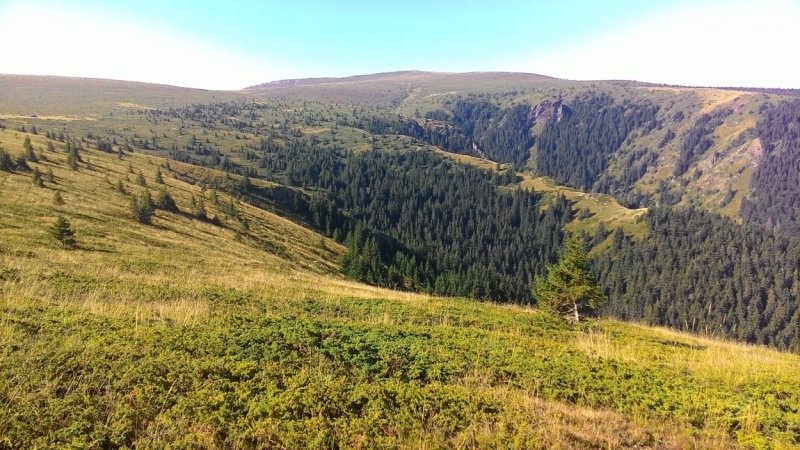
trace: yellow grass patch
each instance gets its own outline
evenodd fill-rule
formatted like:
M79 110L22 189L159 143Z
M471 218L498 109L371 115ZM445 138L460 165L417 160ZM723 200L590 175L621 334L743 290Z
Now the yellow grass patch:
M83 120L96 121L97 119L92 117L86 116L81 117L79 116L51 115L37 115L37 117L31 117L30 115L4 114L0 114L0 120L21 119L30 120L32 125L36 125L36 120L69 122Z
M566 226L569 231L587 230L587 232L595 232L602 222L608 230L622 228L628 234L636 236L643 236L646 232L646 226L644 222L637 223L637 219L647 212L647 208L632 209L626 208L609 195L585 193L568 187L556 185L553 181L545 177L538 177L528 174L522 174L523 180L520 186L526 189L532 189L536 191L563 195L569 200L575 202L574 210L588 209L592 215L590 218L579 221L577 220Z
M116 102L115 105L119 107L136 109L149 110L154 110L155 108L138 104L137 103L127 102Z

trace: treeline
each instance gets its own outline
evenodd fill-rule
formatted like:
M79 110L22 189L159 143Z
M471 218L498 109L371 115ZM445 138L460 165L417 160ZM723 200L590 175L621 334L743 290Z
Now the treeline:
M559 183L574 187L588 192L606 169L609 156L618 150L633 129L642 128L642 133L647 134L659 126L656 115L660 108L647 102L635 104L627 101L615 105L613 98L606 94L591 94L576 99L570 107L572 113L561 118L551 117L538 137L537 142L536 166L539 173L553 178Z
M781 234L768 232L760 227L743 226L727 218L697 209L673 209L663 207L651 209L645 218L649 232L641 242L616 232L611 248L596 259L594 265L601 285L605 287L609 300L602 312L626 320L640 321L697 332L707 332L752 343L769 345L782 349L796 348L798 341L798 305L796 280L798 240Z
M430 151L390 152L331 152L301 140L282 146L271 147L273 152L262 161L274 180L314 189L316 193L311 200L310 216L316 227L348 245L348 253L343 261L343 270L354 278L380 285L450 295L519 303L531 303L530 283L534 275L543 273L545 264L554 261L563 240L561 227L573 219L570 204L565 198L559 197L542 212L541 196L527 191L504 193L497 188L516 181L516 175L508 170L498 174L454 163Z
M800 100L796 99L791 101L784 101L777 105L765 104L761 112L763 119L756 125L756 133L762 144L765 153L751 180L751 195L742 200L741 215L745 223L762 225L774 230L796 234L798 227L798 216L800 185Z

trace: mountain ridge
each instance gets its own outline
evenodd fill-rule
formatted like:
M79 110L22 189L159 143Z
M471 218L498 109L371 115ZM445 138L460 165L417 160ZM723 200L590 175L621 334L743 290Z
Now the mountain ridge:
M610 79L567 79L529 72L501 71L477 71L455 72L425 71L410 69L412 70L404 70L353 75L340 77L313 77L281 79L257 84L245 87L241 90L248 90L306 86L318 84L345 83L364 81L375 81L409 77L448 77L455 78L479 75L488 76L504 76L516 79L557 80L575 82L600 82L626 86L665 88L702 89L716 89L746 92L767 93L779 95L795 96L800 94L800 88L783 88L764 86L737 86L687 85L651 82L640 80Z
M262 83L246 87L244 90L269 89L286 87L309 86L321 84L342 84L369 81L392 81L450 77L454 78L476 76L491 76L504 75L513 78L546 79L556 79L552 77L532 73L518 72L500 72L486 71L464 72L445 72L410 70L383 72L371 74L365 74L342 77L320 77L285 79Z

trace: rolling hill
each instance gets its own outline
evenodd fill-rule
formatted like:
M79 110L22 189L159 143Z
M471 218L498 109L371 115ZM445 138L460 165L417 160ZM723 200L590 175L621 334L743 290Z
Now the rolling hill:
M411 71L336 79L288 80L226 93L102 80L0 76L0 308L0 448L64 447L343 448L792 448L800 446L798 357L785 352L798 347L797 250L789 192L798 125L792 97L785 92L660 86L620 81L565 81L537 75L492 73L448 74ZM566 233L582 234L608 300L599 317L576 325L535 310L529 284L556 258ZM144 203L148 193L160 202L167 192L177 208L162 202L147 224L136 221L131 205ZM62 245L48 232L59 215L68 220L78 241L73 249Z
M793 234L786 233L796 221L796 177L792 177L798 125L795 104L783 92L654 86L635 82L574 82L527 74L484 73L446 74L413 71L335 79L296 81L234 92L213 92L124 82L35 77L0 77L3 87L0 146L20 148L8 132L37 132L59 147L69 142L113 153L141 152L284 186L279 195L304 222L343 245L350 235L349 252L358 264L345 270L353 278L382 286L524 304L533 303L529 285L556 256L564 232L586 233L610 298L605 314L693 331L712 329L728 337L785 348L797 347L797 306ZM262 207L272 201L270 192L233 187L226 192ZM625 275L643 266L630 261L654 259L657 265L649 268L669 283L656 283L645 273L635 278ZM659 224L645 209L670 208L688 213L669 214ZM670 234L690 223L696 238L685 243ZM632 252L628 262L617 264L618 252ZM731 185L717 190L713 175ZM529 191L513 201L517 187ZM730 249L731 238L747 243ZM731 216L731 222L702 210ZM704 268L687 275L685 267ZM738 258L740 251L757 256ZM651 256L638 255L647 246Z

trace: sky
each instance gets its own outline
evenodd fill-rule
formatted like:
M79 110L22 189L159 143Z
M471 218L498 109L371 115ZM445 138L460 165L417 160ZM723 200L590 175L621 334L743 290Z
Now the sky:
M800 87L800 0L685 0L663 1L619 0L509 0L403 0L367 1L363 0L189 1L145 0L0 0L0 42L6 43L0 55L0 73L70 76L139 81L209 89L235 89L279 79L342 76L405 70L452 72L489 71L530 72L562 78L586 80L619 79L697 86Z

